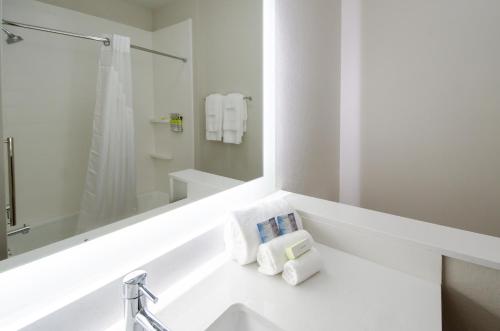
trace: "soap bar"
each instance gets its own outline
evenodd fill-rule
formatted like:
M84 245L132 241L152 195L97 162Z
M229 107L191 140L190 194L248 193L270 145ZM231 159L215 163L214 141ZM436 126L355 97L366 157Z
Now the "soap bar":
M312 241L308 238L306 238L288 247L285 251L286 255L289 260L294 260L308 251L312 248Z

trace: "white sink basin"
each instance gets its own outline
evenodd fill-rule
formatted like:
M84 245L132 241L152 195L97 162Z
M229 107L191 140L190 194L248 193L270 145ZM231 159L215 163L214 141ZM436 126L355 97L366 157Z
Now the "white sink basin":
M283 331L265 318L241 304L234 304L227 309L217 320L212 323L206 331L236 331L234 330L243 331Z

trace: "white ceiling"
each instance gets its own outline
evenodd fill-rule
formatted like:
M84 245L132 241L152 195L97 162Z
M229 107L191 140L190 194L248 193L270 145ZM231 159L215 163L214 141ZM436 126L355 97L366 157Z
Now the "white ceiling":
M170 2L174 1L172 0L121 0L125 2L133 3L140 6L151 9L157 9L162 7Z

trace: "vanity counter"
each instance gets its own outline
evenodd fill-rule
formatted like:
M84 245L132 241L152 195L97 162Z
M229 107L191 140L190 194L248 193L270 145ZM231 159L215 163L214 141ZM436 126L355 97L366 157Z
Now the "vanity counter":
M286 284L280 275L271 277L258 273L256 263L246 266L240 266L224 258L220 258L220 265L198 283L177 298L172 298L172 291L168 290L159 298L170 302L156 315L173 331L190 331L205 330L228 308L235 304L242 304L270 321L285 331L362 330L400 331L441 330L441 289L439 285L377 264L316 243L324 262L322 271L295 288ZM120 330L120 325L116 325L111 330Z

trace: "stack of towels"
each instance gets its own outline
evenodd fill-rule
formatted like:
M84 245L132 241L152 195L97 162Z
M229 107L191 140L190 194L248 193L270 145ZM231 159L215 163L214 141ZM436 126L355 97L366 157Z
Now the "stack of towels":
M226 249L232 259L242 265L248 264L257 261L259 265L258 271L267 275L276 275L282 272L283 279L288 283L295 286L312 276L321 269L322 263L320 253L313 247L314 241L310 234L303 229L302 221L299 214L282 198L264 199L249 207L232 212L225 228L225 237Z
M223 141L224 143L241 144L243 135L247 129L247 105L244 94L236 93L232 93L227 95L215 94L208 95L205 101L206 129L206 140Z

